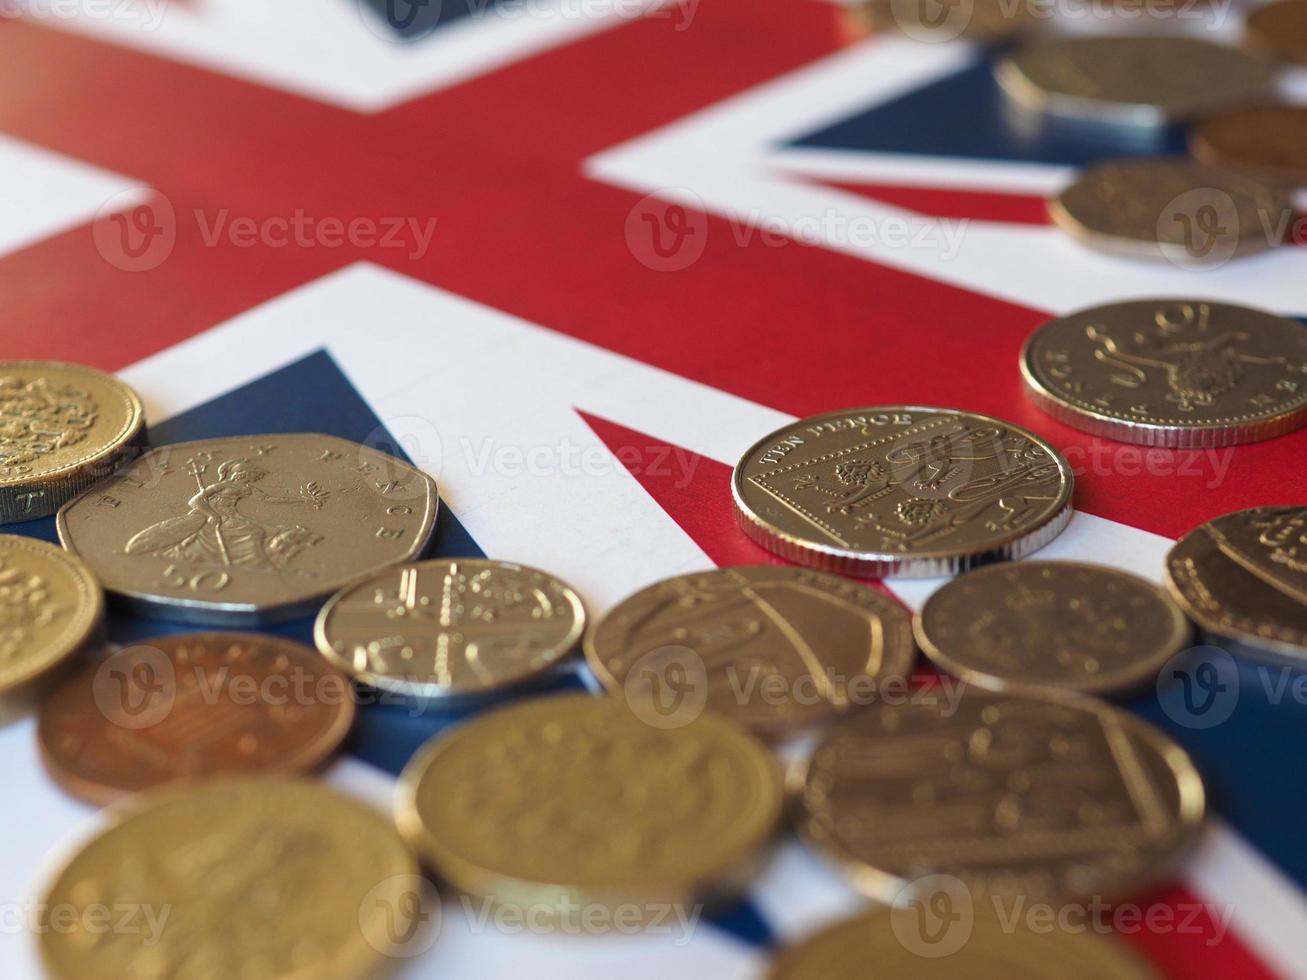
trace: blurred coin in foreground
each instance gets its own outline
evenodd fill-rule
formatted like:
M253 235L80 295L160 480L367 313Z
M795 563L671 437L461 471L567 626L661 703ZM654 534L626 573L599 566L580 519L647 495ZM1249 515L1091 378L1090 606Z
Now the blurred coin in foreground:
M648 700L651 710L663 706L670 725L677 721L678 695L689 703L731 717L757 733L777 735L844 713L863 698L875 698L882 683L907 676L915 655L910 616L902 606L881 592L835 575L785 566L741 566L679 576L653 584L619 603L586 638L586 654L593 670L613 696ZM688 688L702 683L702 692Z
M868 964L875 964L875 975L905 980L1101 980L1160 980L1160 974L1118 939L1044 923L1029 925L1019 916L1015 922L965 906L942 892L842 921L782 951L774 959L766 980L863 980L869 976Z
M438 502L434 480L410 465L383 452L336 437L319 434L268 434L219 438L155 448L110 479L65 506L58 515L59 536L65 547L84 558L111 594L144 615L187 622L262 625L310 614L320 600L343 586L387 566L416 557L426 546L433 532Z
M1191 131L1190 144L1194 155L1208 163L1252 174L1259 178L1289 187L1307 187L1307 107L1267 103L1233 108L1204 119Z
M481 559L440 559L391 567L337 594L320 612L315 627L316 642L321 653L351 675L377 689L421 699L441 699L487 695L521 683L549 669L576 649L586 624L581 599L567 584L543 571L507 562Z
M203 633L157 637L89 664L66 679L38 709L38 734L43 760L55 781L78 797L100 804L171 781L263 772L297 773L313 768L333 753L348 733L356 711L352 684L310 648L289 640L258 634Z
M102 623L103 601L100 586L83 562L54 545L24 536L0 535L0 695L17 692L61 665L84 648Z
M1183 36L1104 35L1087 37L1068 37L1036 43L1016 51L996 67L997 78L1006 95L1024 108L1075 121L1153 128L1186 121L1215 110L1259 98L1268 91L1279 73L1273 64L1257 56L1230 47Z
M397 819L403 832L440 876L463 891L506 906L537 909L570 932L573 914L595 924L604 913L642 923L739 887L740 878L773 834L782 810L782 780L777 765L765 747L733 723L708 714L671 731L644 724L620 700L579 695L560 695L527 700L483 714L433 741L407 768L402 779Z
M1028 338L1021 354L1021 368L1028 396L1039 408L1067 425L1118 441L1165 447L1218 447L1262 440L1287 433L1307 423L1307 327L1293 320L1259 310L1228 304L1176 298L1132 301L1087 309L1046 323Z
M257 976L271 980L361 980L377 975L387 962L387 951L379 939L395 921L396 909L376 899L390 881L417 881L417 863L390 823L368 807L311 782L250 778L220 781L137 797L116 814L117 821L83 846L55 878L43 902L39 934L40 951L49 974L62 980L121 980L126 977L167 977L183 980ZM104 910L136 910L129 923L106 924Z
M908 705L879 705L838 722L816 747L804 771L798 797L797 826L809 845L843 869L854 885L872 898L889 901L914 879L927 874L951 875L973 894L1042 902L1114 901L1163 877L1196 842L1205 810L1203 783L1186 753L1162 733L1129 714L1095 699L1075 695L1005 696L971 689L953 700L929 689Z
M1026 561L979 569L954 579L931 595L915 619L916 634L924 652L940 667L982 689L1032 694L1051 689L1107 694L1137 689L1152 683L1161 667L1188 644L1192 631L1182 612L1164 591L1137 576L1104 566L1070 562Z
M1288 194L1248 177L1186 159L1108 161L1089 168L1050 202L1050 216L1059 227L1086 245L1100 251L1136 259L1163 260L1182 266L1216 266L1235 257L1267 250L1283 243L1294 216L1293 204Z
M1030 432L998 418L944 408L889 406L834 412L800 420L767 435L746 452L734 470L732 488L737 522L748 537L783 558L827 571L866 576L940 577L993 561L1024 557L1053 540L1070 519L1073 478L1070 466L1057 450Z
M1203 525L1181 538L1166 557L1166 581L1173 595L1201 630L1213 637L1233 642L1237 651L1282 660L1298 667L1307 661L1307 506L1260 507L1224 515Z
M143 404L134 391L116 378L86 366L50 361L0 360L0 524L46 517L130 457L143 440L145 428Z
M1279 0L1251 10L1248 14L1245 23L1245 41L1248 47L1266 55L1301 64L1307 64L1307 0Z

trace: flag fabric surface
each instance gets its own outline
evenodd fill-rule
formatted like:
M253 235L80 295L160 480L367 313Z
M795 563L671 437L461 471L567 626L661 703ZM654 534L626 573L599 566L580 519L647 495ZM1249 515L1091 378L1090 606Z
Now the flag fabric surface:
M737 531L729 504L729 468L752 441L796 416L868 404L942 405L1001 416L1042 434L1064 451L1078 475L1073 524L1040 556L1106 562L1158 581L1170 541L1207 519L1241 507L1304 502L1307 431L1231 450L1152 450L1098 441L1040 415L1023 397L1016 356L1027 334L1050 316L1127 297L1198 296L1307 317L1307 251L1294 244L1203 272L1096 256L1048 224L1043 200L1093 160L1183 150L1177 139L1032 131L1004 107L985 49L888 37L850 39L842 8L817 0L9 0L0 18L0 357L66 358L116 372L145 398L153 443L271 431L319 431L394 449L436 477L443 501L434 554L504 558L551 570L577 587L594 617L656 578L719 565L772 560ZM1168 978L1307 976L1307 850L1300 827L1307 804L1307 688L1296 671L1230 661L1220 724L1202 725L1151 693L1128 703L1191 751L1207 781L1215 819L1178 877L1139 905L1151 924L1117 923ZM436 945L403 966L401 977L761 977L769 950L864 906L836 876L793 843L784 845L742 904L689 931L583 938L496 929L448 896ZM40 769L31 716L16 714L0 726L0 775L7 789L0 860L0 976L40 976L24 923L54 860L97 826L97 813L63 795ZM395 776L417 747L459 716L367 706L345 755L326 776L387 806ZM111 639L125 643L176 629L160 622L114 616ZM913 608L940 582L887 580L886 587ZM569 666L550 685L594 689L583 667ZM4 529L54 540L52 519ZM1285 91L1307 97L1307 78L1289 75ZM309 622L275 630L308 641Z

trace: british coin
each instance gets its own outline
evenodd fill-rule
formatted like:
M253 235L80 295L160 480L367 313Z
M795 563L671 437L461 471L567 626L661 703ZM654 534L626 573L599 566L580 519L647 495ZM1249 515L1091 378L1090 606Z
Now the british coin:
M705 896L737 888L739 874L770 840L781 816L784 789L778 766L765 747L732 722L706 714L679 728L665 731L643 723L621 701L578 694L529 699L482 715L431 742L402 775L397 822L407 838L445 880L467 893L503 902L525 902L564 917L570 907L622 907L649 912L702 901Z
M489 695L524 682L546 671L576 650L585 627L585 611L577 593L560 580L542 571L508 562L479 559L440 559L389 568L340 592L325 605L316 620L315 639L322 654L352 676L373 687L423 700Z
M109 480L66 505L58 515L59 536L65 547L85 558L108 591L143 614L187 622L259 625L310 614L319 601L342 587L390 565L412 559L424 551L433 531L438 503L435 483L428 476L390 455L335 437L317 434L272 434L204 440L153 449Z
M316 767L336 750L349 731L356 710L352 683L308 646L263 634L203 633L163 636L124 649L71 675L42 704L38 713L38 738L44 763L54 780L75 796L98 805L172 781L266 772L299 773Z
M134 455L145 436L144 410L137 393L115 378L89 367L52 361L0 360L0 524L36 519L55 513L61 506Z
M1021 107L1073 121L1154 128L1187 121L1217 109L1256 99L1267 93L1278 76L1275 65L1257 56L1226 46L1184 36L1103 36L1060 38L1022 48L998 64L995 75L1005 94Z
M595 674L613 696L647 700L682 693L695 710L708 709L741 723L759 735L778 735L843 714L892 679L903 682L915 658L910 616L900 604L878 591L835 575L784 566L744 566L684 575L658 582L632 595L610 611L585 638L586 657Z
M1145 159L1105 162L1089 168L1050 202L1049 211L1055 224L1092 249L1137 259L1164 260L1183 266L1216 265L1242 255L1268 250L1282 243L1295 213L1291 196L1250 177L1186 159Z
M1269 56L1300 64L1307 64L1307 0L1281 0L1250 10L1245 21L1245 41L1248 47Z
M1258 178L1289 187L1307 187L1307 107L1268 103L1234 108L1204 119L1190 133L1190 147L1195 156L1208 163L1252 174ZM1271 215L1272 220L1279 220L1278 212Z
M1156 299L1125 302L1085 310L1044 324L1027 339L1019 359L1027 393L1036 406L1059 421L1092 434L1124 442L1167 447L1219 447L1268 439L1307 424L1307 328L1295 321L1257 310L1228 304L1180 299Z
M1028 561L980 569L954 579L929 597L913 622L920 647L938 666L978 687L1007 693L1036 694L1050 689L1106 694L1135 690L1153 681L1166 662L1188 645L1192 633L1187 619L1165 591L1138 577L1106 566L1072 562Z
M733 499L738 523L750 538L783 558L829 571L856 575L930 577L948 575L998 560L1024 557L1051 541L1070 521L1073 477L1069 464L1056 449L1033 434L1001 419L952 409L894 406L836 412L800 420L764 437L746 452L732 474Z
M1181 538L1166 557L1166 584L1183 609L1205 633L1233 645L1238 652L1277 659L1299 667L1307 660L1307 506L1260 507L1224 515L1203 525Z
M855 886L871 897L888 901L920 875L952 875L971 893L1035 901L1115 900L1166 874L1196 841L1205 810L1203 783L1186 753L1169 738L1132 715L1096 699L1071 694L1000 695L967 688L962 697L924 696L902 705L880 704L837 723L814 751L799 779L797 824L808 845L843 869Z
M361 980L375 976L388 964L387 922L397 918L395 886L417 881L418 865L393 827L379 812L320 785L304 781L246 777L151 793L126 803L114 823L87 842L55 877L40 908L39 947L48 974L61 980L120 980L125 977L164 976L181 980L220 977L260 977L269 980ZM137 929L106 929L102 923L104 909L138 909Z
M996 42L1035 30L1049 14L1038 1L1013 3L1009 0L860 0L847 10L862 34L893 30L917 41L936 43L965 38L982 42Z
M1101 980L1160 980L1160 973L1120 940L1094 934L1092 929L1069 930L1052 924L1034 926L1021 919L1009 924L998 916L941 893L948 901L934 909L918 906L874 911L837 923L780 952L774 959L766 980L865 980L869 964L875 964L876 975L909 980Z
M86 646L102 623L103 601L100 586L85 563L57 547L35 539L12 535L0 535L0 695L20 691L60 666Z

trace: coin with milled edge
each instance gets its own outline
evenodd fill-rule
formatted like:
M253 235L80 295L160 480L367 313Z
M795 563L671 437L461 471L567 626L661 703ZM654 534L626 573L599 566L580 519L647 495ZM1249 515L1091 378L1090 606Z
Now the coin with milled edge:
M1088 169L1049 203L1050 216L1059 227L1092 249L1133 258L1169 261L1182 266L1219 264L1237 256L1263 251L1283 243L1295 213L1290 195L1251 178L1186 159L1145 159L1103 162Z
M418 865L389 821L369 807L313 782L256 777L218 780L182 789L158 791L125 801L112 824L82 846L55 877L39 908L38 941L47 974L60 980L113 980L146 976L190 980L260 976L266 980L366 980L389 966L385 937L401 911L376 898L388 882L417 880ZM127 922L120 910L133 910L129 928L107 928L106 910Z
M1190 133L1190 147L1195 156L1211 164L1251 174L1261 179L1289 187L1307 187L1307 106L1263 104L1233 108L1202 120ZM1277 211L1268 216L1268 222L1281 220Z
M145 438L144 410L140 399L132 389L108 374L80 365L47 361L0 360L0 524L46 517L135 454Z
M736 519L747 536L785 559L829 571L855 575L929 577L955 574L970 567L1028 555L1055 538L1070 520L1073 477L1069 464L1056 449L1033 434L999 418L943 408L892 406L834 412L797 421L764 437L746 452L734 470L732 485Z
M998 64L995 74L1006 95L1025 108L1076 121L1147 127L1158 127L1189 120L1205 113L1262 97L1271 87L1279 72L1271 62L1237 49L1189 37L1112 35L1061 38L1024 47Z
M900 980L1102 980L1160 980L1160 974L1138 954L1114 937L1095 935L1093 928L1060 928L1053 922L1033 924L1021 915L1012 920L956 901L940 892L945 901L934 906L915 902L909 907L877 910L837 923L779 952L773 960L766 980L865 980L871 975ZM875 974L869 974L869 964L875 964Z
M100 586L85 563L57 547L32 538L0 534L0 695L18 691L55 669L82 650L101 625L103 602Z
M1307 64L1307 0L1280 0L1249 11L1245 21L1245 43L1252 49L1270 56L1301 64Z
M327 663L312 649L292 641L264 635L232 633L200 633L157 637L86 666L65 680L41 705L38 715L38 737L43 761L54 780L75 796L100 805L172 781L266 772L299 773L316 767L335 751L350 729L356 709L351 681Z
M943 586L926 601L913 623L922 650L940 667L980 688L1013 693L1037 693L1052 689L1105 695L1138 689L1152 682L1165 663L1189 643L1192 629L1181 611L1164 591L1139 577L1104 566L1070 562L1026 561L971 571Z
M577 906L666 915L667 908L694 904L742 885L740 877L772 837L782 813L783 786L779 767L765 747L736 724L707 713L676 730L660 730L642 722L620 700L582 695L559 695L526 700L481 715L431 742L402 774L397 816L402 832L442 877L465 892L507 903L523 903L562 917Z
M1295 321L1251 308L1198 300L1156 299L1126 302L1084 310L1043 325L1028 338L1019 358L1028 396L1040 409L1067 425L1121 442L1170 447L1220 447L1276 437L1307 424L1307 328Z
M1204 817L1205 797L1201 778L1186 753L1166 736L1129 713L1092 698L1071 694L1001 695L968 688L957 698L930 691L903 705L879 704L837 723L816 747L799 779L797 825L808 845L843 869L855 886L873 898L890 901L913 880L929 874L951 875L972 893L1036 902L1053 901L1116 900L1167 874L1195 843Z
M1166 583L1178 602L1203 632L1232 646L1235 652L1282 661L1300 667L1307 661L1307 506L1260 507L1224 515L1203 525L1181 538L1166 557Z
M320 652L356 678L376 688L418 698L443 698L487 695L524 682L554 666L577 648L585 627L584 607L574 589L543 571L507 562L479 559L440 559L392 567L340 592L319 612L314 635Z
M385 453L340 438L318 434L268 434L203 440L153 449L122 471L65 506L58 515L58 532L63 545L87 561L108 591L145 615L188 622L254 625L282 621L311 613L319 601L342 587L390 565L419 556L433 533L438 503L435 482L417 469Z
M832 574L783 566L742 566L684 575L658 582L632 595L609 612L586 637L586 658L610 693L623 697L635 673L654 670L668 690L674 686L671 670L684 668L682 658L688 655L701 670L705 686L703 705L761 734L780 734L842 714L858 703L861 690L907 676L915 656L910 617L902 606L881 592ZM660 670L659 654L667 654L666 663L678 666Z

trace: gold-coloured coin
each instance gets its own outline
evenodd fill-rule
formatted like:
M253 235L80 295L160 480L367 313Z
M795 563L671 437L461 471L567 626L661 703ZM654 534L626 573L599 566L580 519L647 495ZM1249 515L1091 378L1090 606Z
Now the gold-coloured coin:
M1257 180L1188 159L1145 159L1105 162L1089 168L1049 203L1050 216L1059 227L1092 249L1137 259L1164 260L1182 266L1218 265L1237 256L1264 251L1282 244L1293 219L1295 209L1289 195Z
M433 533L438 501L433 479L394 456L346 440L321 434L268 434L203 440L153 449L110 479L63 507L58 516L59 536L65 547L85 558L109 592L145 615L188 622L262 625L310 614L321 600L342 587L397 562L412 560L424 550Z
M897 980L1160 980L1161 976L1150 964L1119 940L1082 930L1021 924L1005 926L1003 918L962 904L949 904L935 909L918 906L874 911L836 924L777 954L766 980L865 980L873 963L876 975Z
M18 691L51 671L83 649L102 623L103 601L100 585L83 562L59 548L32 538L0 534L0 695Z
M486 695L523 682L551 668L576 649L585 627L585 610L575 590L545 572L507 562L477 559L441 559L391 567L335 595L319 613L314 634L319 651L345 671L373 687L419 698L441 698Z
M777 735L845 713L891 678L902 680L910 670L915 655L910 616L900 604L878 591L835 575L784 566L744 566L678 576L649 586L620 603L586 636L586 654L593 671L613 695L656 706L661 698L685 696L684 711L706 708L738 721L758 734Z
M1070 521L1073 478L1070 466L1056 449L1033 434L1001 419L952 409L895 406L848 410L802 419L766 436L746 452L732 474L733 499L738 523L750 538L783 558L829 571L859 575L929 577L948 575L998 560L1024 557L1051 541Z
M1120 303L1081 311L1045 324L1028 338L1020 358L1028 396L1039 408L1067 425L1118 441L1165 447L1219 447L1261 440L1284 434L1307 423L1307 328L1292 320L1247 307L1185 299L1156 299Z
M1074 121L1154 128L1187 121L1214 110L1260 98L1269 91L1279 72L1271 62L1234 48L1189 37L1160 35L1104 35L1060 38L1022 48L996 66L996 76L1005 93L1022 107Z
M783 786L779 768L765 747L732 722L707 714L675 729L657 729L638 719L621 700L583 695L560 695L527 700L482 715L436 740L416 757L402 776L398 815L400 829L441 876L461 890L505 904L523 902L564 915L567 908L629 908L654 914L739 886L738 875L771 839L782 812Z
M82 847L54 880L44 900L38 943L48 973L62 980L121 980L126 977L212 978L260 977L269 980L361 980L377 975L388 962L387 928L404 909L395 907L420 870L391 823L370 808L316 783L248 777L136 797L119 811L119 820ZM129 929L105 926L104 910L134 910Z
M144 409L138 396L126 385L111 376L88 367L51 361L0 360L0 524L46 517L102 477L107 476L135 452L145 436Z
M1134 690L1152 682L1166 662L1185 647L1191 638L1191 627L1182 612L1163 590L1136 576L1104 566L1070 562L1028 561L984 568L960 576L933 593L913 621L917 638L924 652L943 669L981 688L1010 693L1039 693L1050 689L1105 694Z
M1227 514L1205 524L1183 537L1167 555L1166 583L1181 606L1206 634L1234 643L1239 652L1275 658L1300 667L1307 658L1307 506L1261 507Z
M1307 64L1307 0L1279 0L1249 11L1245 21L1245 41L1248 47L1263 54L1299 64Z
M855 886L871 897L888 901L921 875L951 875L973 894L1039 901L1117 900L1167 873L1196 841L1206 807L1202 780L1186 753L1168 737L1132 715L1100 701L1078 695L1046 693L1037 697L993 694L971 688L954 699L928 688L913 703L878 705L838 722L814 751L800 779L797 824L811 847L843 868Z
M1194 155L1210 164L1245 172L1264 180L1288 187L1307 187L1307 107L1268 103L1233 108L1204 119L1190 133L1190 147ZM1272 212L1267 220L1279 222L1283 226L1279 212Z

